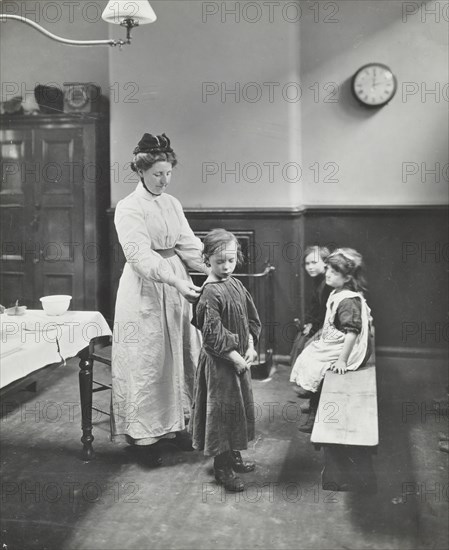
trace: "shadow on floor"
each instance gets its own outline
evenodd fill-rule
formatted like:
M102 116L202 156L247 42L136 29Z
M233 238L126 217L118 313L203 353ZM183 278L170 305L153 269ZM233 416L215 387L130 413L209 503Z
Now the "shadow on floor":
M436 435L443 425L430 418L426 425L418 414L404 418L405 403L431 399L444 380L439 367L432 376L423 374L422 365L396 364L379 359L379 399L381 444L374 461L379 487L377 495L362 495L324 491L319 480L324 456L310 444L309 436L296 430L300 415L299 403L288 385L288 368L280 366L270 379L253 381L256 410L256 438L245 455L256 460L258 470L244 476L245 492L238 494L228 494L213 481L212 461L198 452L180 452L171 444L163 444L159 450L164 460L163 467L153 467L136 458L126 447L110 442L108 418L97 414L94 428L96 460L86 464L80 460L81 444L77 363L74 359L67 366L45 374L39 381L36 394L22 392L9 396L3 403L1 462L3 474L2 495L2 541L5 550L139 549L273 548L282 549L396 549L447 548L447 499L421 501L422 485L447 487L447 455L437 451ZM108 406L108 395L101 396L100 407Z

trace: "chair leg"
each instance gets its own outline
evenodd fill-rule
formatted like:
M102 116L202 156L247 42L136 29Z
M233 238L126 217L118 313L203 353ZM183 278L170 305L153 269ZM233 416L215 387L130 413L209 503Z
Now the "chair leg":
M95 454L92 445L94 438L92 434L92 416L93 364L92 358L88 357L81 360L79 364L80 369L79 376L80 397L82 422L82 430L83 434L80 441L83 443L82 459L87 462L95 458Z

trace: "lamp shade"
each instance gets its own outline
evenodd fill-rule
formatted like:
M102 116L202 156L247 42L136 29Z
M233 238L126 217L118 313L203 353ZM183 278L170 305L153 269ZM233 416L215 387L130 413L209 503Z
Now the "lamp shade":
M140 25L152 23L156 21L157 17L149 2L145 0L132 1L126 0L110 0L102 14L102 17L106 22L114 24L122 24L126 20L132 19Z

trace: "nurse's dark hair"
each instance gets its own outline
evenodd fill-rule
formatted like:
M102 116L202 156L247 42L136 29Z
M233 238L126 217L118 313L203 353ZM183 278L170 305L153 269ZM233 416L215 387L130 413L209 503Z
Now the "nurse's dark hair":
M164 133L157 136L149 133L145 133L133 151L133 160L131 163L131 168L134 172L138 172L138 170L149 170L156 162L169 162L174 167L177 163L177 157L171 146L170 138Z
M349 280L345 283L344 288L358 292L366 292L366 281L363 273L364 269L364 265L362 255L355 250L350 248L339 248L331 253L326 260L326 264L345 277L349 277Z
M237 265L240 266L243 262L244 258L241 250L241 246L237 238L233 233L221 228L216 228L207 233L203 240L203 254L204 260L207 266L210 257L217 252L224 249L231 243L237 243Z
M175 152L158 152L156 153L139 153L135 155L131 164L131 168L134 172L138 172L139 169L145 171L149 169L158 162L169 162L174 168L178 162Z

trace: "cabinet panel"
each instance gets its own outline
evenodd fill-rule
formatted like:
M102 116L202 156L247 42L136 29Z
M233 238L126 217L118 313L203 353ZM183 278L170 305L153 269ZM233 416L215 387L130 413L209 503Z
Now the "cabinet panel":
M19 205L10 205L6 207L2 205L1 210L1 217L0 222L2 245L1 255L2 269L8 270L8 264L13 261L18 261L25 262L26 247L24 245L27 239L27 229L25 226L25 220L24 209Z
M28 304L28 299L32 299L32 297L29 293L29 289L26 288L25 281L25 277L23 272L15 272L11 270L2 274L1 281L1 291L2 295L7 296L9 301L7 302L1 302L5 307L9 307L13 306L16 300L19 300L21 304Z
M6 131L0 131L0 152L2 160L2 182L1 195L10 194L19 195L23 199L23 183L25 180L25 163L26 153L25 148L27 135L22 132Z
M82 168L84 155L82 142L83 132L83 128L65 128L60 130L52 128L37 129L35 138L39 148L35 155L39 159L40 171L40 187L41 193L48 195L55 194L65 194L71 196L74 194L78 194L82 185ZM74 187L78 185L78 190Z
M72 303L74 300L77 304L77 296L75 293L74 276L67 274L52 273L51 269L47 269L44 275L42 287L43 287L43 295L64 294L72 296ZM79 305L74 305L72 309L83 309Z
M0 134L0 154L2 170L2 176L0 192L0 215L1 243L0 266L1 273L0 282L0 291L1 303L7 307L14 305L16 300L28 305L34 293L33 269L36 251L31 235L32 229L31 206L33 198L32 179L29 163L32 153L31 131L26 129L8 130L1 129Z
M36 235L41 249L39 262L35 271L35 284L44 294L55 293L71 294L72 298L72 308L77 309L84 309L84 267L82 254L74 254L84 241L84 217L83 182L75 179L75 166L82 164L84 157L82 142L83 132L82 128L68 127L63 129L43 128L35 131L35 138L37 143L36 158L40 167L39 180L36 184L38 195L34 208L39 211L39 227Z
M66 207L64 208L46 208L41 221L41 229L40 233L41 237L42 257L42 261L53 262L74 262L74 257L72 252L74 247L74 237L73 233L78 233L77 237L81 240L81 236L74 226L73 219L73 207Z
M102 284L102 264L85 257L86 246L93 243L103 250L107 250L107 229L106 210L109 206L110 193L108 180L109 152L108 120L103 115L84 117L77 115L39 115L34 117L0 117L0 155L2 163L2 179L0 198L2 240L0 286L0 303L9 306L17 299L29 307L41 307L39 298L46 294L71 294L72 300L71 309L101 309L102 293L107 297L107 289ZM85 166L99 167L97 178L85 177ZM101 197L101 208L97 198Z

